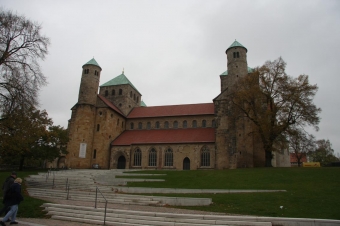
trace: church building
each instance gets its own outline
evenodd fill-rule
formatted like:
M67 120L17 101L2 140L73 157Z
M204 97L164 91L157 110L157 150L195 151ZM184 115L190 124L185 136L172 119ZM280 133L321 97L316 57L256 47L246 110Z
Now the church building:
M212 97L211 103L159 106L146 106L142 100L142 95L130 81L124 73L99 86L100 78L102 69L94 58L83 65L78 101L72 108L71 118L68 125L69 141L67 148L68 153L65 158L64 163L67 168L138 169L165 169L186 170L209 169L230 169L246 167L263 167L265 163L265 153L260 140L251 121L244 118L233 121L230 120L230 94L237 80L245 76L251 76L252 69L247 66L247 49L241 44L236 39L226 51L227 59L227 70L220 75L221 87L221 93L216 97ZM287 149L281 153L275 153L272 163L275 166L289 166L289 155Z

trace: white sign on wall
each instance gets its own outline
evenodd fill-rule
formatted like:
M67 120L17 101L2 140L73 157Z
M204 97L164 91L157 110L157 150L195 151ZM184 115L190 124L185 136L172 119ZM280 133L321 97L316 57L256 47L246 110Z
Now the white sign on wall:
M80 143L79 158L86 158L86 148L87 144L85 143Z

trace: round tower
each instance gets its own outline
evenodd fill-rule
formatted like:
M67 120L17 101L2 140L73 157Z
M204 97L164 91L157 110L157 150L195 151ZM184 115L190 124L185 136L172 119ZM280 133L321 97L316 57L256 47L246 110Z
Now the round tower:
M233 86L239 78L246 76L248 74L247 57L247 49L241 44L237 41L235 40L230 47L226 50L227 60L227 67L228 69L223 76L221 74L221 91Z
M83 65L83 67L81 81L78 98L78 104L86 104L95 105L96 103L97 97L100 78L100 73L102 69L101 68L94 58L90 60L90 61Z

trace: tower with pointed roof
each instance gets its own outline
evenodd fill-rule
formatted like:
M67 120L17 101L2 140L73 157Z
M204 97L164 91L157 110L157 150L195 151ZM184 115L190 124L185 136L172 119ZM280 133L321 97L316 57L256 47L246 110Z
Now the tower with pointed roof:
M78 104L89 104L94 106L96 104L98 89L100 78L101 68L94 58L83 65L82 75L79 92L78 99Z

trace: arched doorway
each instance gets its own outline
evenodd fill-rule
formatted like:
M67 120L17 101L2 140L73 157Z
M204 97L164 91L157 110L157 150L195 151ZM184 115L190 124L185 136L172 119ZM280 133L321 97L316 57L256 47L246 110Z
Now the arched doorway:
M117 169L125 169L126 164L126 160L124 156L120 156L118 159Z
M190 160L187 156L185 159L184 157L183 164L183 170L190 170Z

